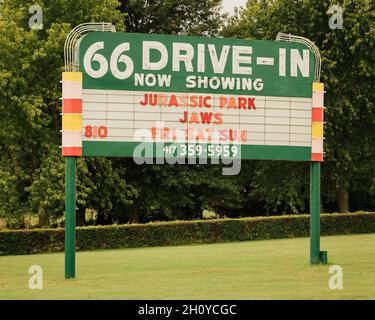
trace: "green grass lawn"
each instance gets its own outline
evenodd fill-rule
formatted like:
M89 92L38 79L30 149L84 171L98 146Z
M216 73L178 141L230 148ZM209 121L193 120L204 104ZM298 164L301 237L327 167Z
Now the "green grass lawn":
M322 250L328 250L329 265L310 266L308 262L309 258L309 239L305 238L183 246L106 250L77 253L77 278L73 280L64 280L64 257L63 253L20 256L10 256L0 257L0 299L375 299L375 233L365 235L353 235L322 237ZM40 265L43 269L43 290L28 290L28 268L32 265ZM328 269L331 264L339 264L343 269L343 280L344 288L340 290L331 290L328 286L329 276Z

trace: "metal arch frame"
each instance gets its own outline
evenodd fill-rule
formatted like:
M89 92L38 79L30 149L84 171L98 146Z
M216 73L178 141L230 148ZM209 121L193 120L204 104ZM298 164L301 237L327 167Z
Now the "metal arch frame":
M315 58L315 67L314 78L314 82L320 82L321 66L321 56L318 48L315 44L315 43L308 39L303 37L279 32L276 37L276 41L294 42L301 43L305 44L314 54Z
M321 180L321 166L320 162L311 162L310 165L310 264L328 264L327 251L320 251L320 204L321 186L320 188ZM315 57L315 61L314 82L320 82L321 68L321 56L318 48L312 41L306 38L289 34L281 33L279 32L276 37L276 41L295 42L305 44L313 53Z
M72 29L67 38L64 45L64 53L65 71L68 72L78 71L78 63L75 59L75 52L74 52L77 42L86 34L90 32L98 31L107 32L116 32L115 26L110 23L100 22L101 23L90 22L88 23L83 23L78 25Z

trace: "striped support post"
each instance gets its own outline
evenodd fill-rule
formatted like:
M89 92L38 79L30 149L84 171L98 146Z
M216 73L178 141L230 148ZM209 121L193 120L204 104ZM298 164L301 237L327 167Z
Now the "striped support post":
M65 197L65 279L75 278L75 237L76 215L76 157L82 156L82 72L64 72L62 76L62 154L65 158L66 162Z
M82 72L64 72L62 82L62 156L82 156Z
M327 251L320 251L320 190L321 170L321 166L320 162L323 161L323 138L324 110L324 83L313 83L312 108L311 153L310 182L310 263L312 264L327 263Z
M311 161L323 161L323 135L324 113L324 83L313 83L312 106L312 134L311 157Z

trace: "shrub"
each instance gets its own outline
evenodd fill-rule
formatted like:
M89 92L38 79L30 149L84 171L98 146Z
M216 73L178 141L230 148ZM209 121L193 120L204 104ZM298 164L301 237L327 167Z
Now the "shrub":
M259 217L251 218L186 221L163 222L143 224L137 224L102 226L80 227L76 228L76 244L77 250L88 250L114 248L123 248L153 246L178 245L198 243L208 243L230 241L261 240L268 239L304 237L309 235L309 215L293 215L294 216ZM56 229L10 230L0 231L0 255L14 255L64 251L64 228ZM321 214L321 235L331 235L375 232L375 213L358 212L345 214Z

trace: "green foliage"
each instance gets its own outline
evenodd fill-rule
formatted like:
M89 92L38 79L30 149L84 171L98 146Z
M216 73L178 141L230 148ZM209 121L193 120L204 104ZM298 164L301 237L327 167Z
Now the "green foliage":
M239 179L221 175L221 166L211 165L177 165L173 166L165 165L149 165L139 166L132 164L131 160L126 162L128 168L127 177L127 181L138 191L138 196L134 201L131 211L133 212L131 221L142 222L181 219L191 219L202 218L203 210L208 209L216 211L225 204L227 209L233 208L241 201L240 184L236 182Z
M98 249L174 245L179 245L197 243L208 243L221 242L302 237L309 236L309 215L296 215L295 216L265 217L234 219L224 219L204 221L181 221L141 224L104 226L77 228L77 240L76 244L77 250L91 250ZM0 255L12 255L64 251L64 229L35 229L34 230L0 231ZM321 235L349 234L354 233L370 233L375 232L375 213L365 213L338 214L326 214L321 217Z
M137 190L137 195L128 211L116 217L119 223L129 221L142 222L181 219L193 219L202 217L203 210L212 209L216 211L223 208L224 203L228 209L240 208L241 198L240 186L237 178L232 179L221 175L221 168L217 166L211 166L179 165L175 166L163 165L150 165L138 166L134 164L132 160L124 159L113 160L114 166L128 168L126 177L128 182ZM216 35L221 26L222 18L219 13L221 0L179 0L137 1L130 0L122 3L121 10L129 15L125 18L126 31L131 32L195 35Z
M118 31L123 31L125 22L130 31L201 34L215 34L219 26L219 0L195 1L183 1L179 0L147 3L148 9L144 11L145 1L126 1L121 4L116 0L80 0L74 1L60 0L38 1L43 10L43 30L30 30L28 26L29 15L28 8L35 2L24 0L7 0L2 2L0 9L0 151L0 183L4 191L0 196L0 217L5 217L7 222L16 221L14 226L23 227L23 215L28 214L39 214L39 226L47 226L55 223L64 214L64 164L59 152L61 120L60 114L60 99L61 93L60 80L63 69L63 45L71 28L83 22L105 21L114 23ZM200 200L195 199L195 194L189 193L184 196L183 187L194 186L196 194L200 180L194 180L195 173L190 174L183 167L180 175L173 169L175 176L170 179L163 179L165 188L159 197L153 198L158 181L146 181L143 185L142 175L149 176L155 168L140 168L119 159L79 159L77 165L77 212L78 224L82 223L86 208L95 209L98 213L97 223L108 224L133 220L142 220L146 221L158 219L188 218L185 212L195 211L199 217L201 210ZM168 193L176 187L181 189L178 205L173 205ZM169 171L159 168L160 178L168 176ZM138 202L133 204L133 199L139 194L144 195ZM139 18L140 13L145 23L134 22ZM126 181L125 175L132 179L130 186ZM167 199L171 205L163 206Z
M90 208L96 210L98 213L97 223L102 224L110 224L129 220L129 206L133 204L133 199L138 196L137 190L131 185L127 183L128 177L128 169L120 166L115 166L114 162L105 158L84 158L80 160L85 164L90 175L82 175L83 180L85 177L92 185L92 191L90 196L85 203L82 203L81 209L84 214L85 208Z
M59 150L51 150L51 152L43 158L41 160L41 166L37 169L35 171L32 184L24 189L30 194L30 206L33 212L37 212L40 215L51 217L59 217L64 210L64 164L63 159L59 153Z
M39 215L40 226L56 225L64 215L64 163L59 151L61 122L60 112L61 76L63 69L63 44L72 27L84 22L104 21L114 23L118 31L135 32L216 36L223 24L219 12L220 0L159 0L155 1L79 0L39 0L44 13L43 30L30 30L28 26L29 15L28 8L35 2L30 0L3 0L0 6L0 217L5 219L9 227L25 227L25 215ZM322 79L326 87L326 161L322 167L322 206L327 213L342 209L348 198L352 210L373 210L375 206L375 163L374 66L374 2L370 0L359 1L349 0L342 1L344 12L344 29L331 31L328 26L328 8L336 1L292 0L251 0L238 18L231 18L221 35L230 37L274 40L278 31L304 36L314 41L322 51ZM83 224L86 208L97 212L97 224L103 224L201 218L204 210L213 211L223 217L240 217L250 213L254 215L299 213L308 210L309 167L304 163L249 161L242 161L242 170L239 176L221 176L221 166L167 165L136 166L131 159L82 158L77 161L77 212L78 224Z
M326 121L325 162L322 166L322 209L331 212L338 210L345 211L344 204L349 199L351 208L355 210L364 209L373 210L375 204L373 195L375 171L374 159L375 153L373 91L368 87L374 82L373 65L373 43L370 37L373 33L374 9L369 0L362 7L359 2L352 0L344 2L344 30L331 30L327 24L330 16L327 12L333 1L287 0L265 1L249 1L245 9L238 18L231 18L221 35L229 37L274 40L279 31L304 36L314 41L321 50L323 62L322 79L326 86ZM158 166L133 167L127 181L138 190L138 196L132 207L134 221L144 222L157 220L190 219L200 217L204 209L212 210L223 216L234 217L243 216L247 211L257 215L268 214L285 214L305 212L309 207L309 166L304 163L252 161L242 161L242 169L240 175L235 177L223 177L219 167L201 166L176 167ZM140 32L184 33L183 28L173 29L167 19L160 21L156 17L164 17L158 10L171 2L163 1L149 4L152 15L145 8L146 2L140 1L136 5L129 1L127 22L128 30ZM354 68L365 69L367 73L361 76L352 70L349 61L358 61ZM358 53L350 52L346 47L348 42L355 42ZM352 105L347 111L341 111L343 100ZM348 93L356 89L362 100L357 102L357 94ZM341 65L333 68L328 59ZM337 38L340 44L330 43ZM124 165L132 167L128 162L124 161ZM340 116L335 114L341 112Z
M64 0L38 1L43 10L43 30L31 30L28 26L29 14L28 9L35 1L17 0L4 0L0 6L0 175L1 194L0 199L0 217L5 217L9 224L18 221L18 226L23 227L22 216L31 213L38 214L40 225L48 225L64 214L64 163L59 150L61 122L61 89L60 80L64 65L63 56L65 39L72 28L83 22L96 21L113 22L121 32L124 28L124 14L116 9L119 5L118 0L86 0L68 1ZM102 163L109 160L91 160L90 165L80 158L77 165L78 178L77 183L77 201L78 211L84 213L86 206L92 205L100 197L106 204L106 208L112 208L111 201L115 195L119 203L127 203L126 197L130 196L123 176L119 177L117 168L114 172L114 177L110 177L112 170L105 173L106 177L99 185L95 185L96 173L92 173L94 162ZM98 186L103 194L98 196ZM107 198L109 194L113 195L111 199ZM108 171L112 168L109 162ZM102 209L103 205L95 207Z
M263 201L267 214L286 214L291 212L295 214L308 210L307 199L309 199L309 170L310 165L305 163L270 162L261 162L256 165L253 179L250 184L252 190L250 196L253 200Z
M156 0L152 1L144 0L130 0L122 2L121 11L128 13L125 20L127 32L153 33L170 34L207 35L215 35L219 29L221 20L220 10L221 0Z
M20 188L20 181L25 181L28 177L18 168L14 168L11 164L7 163L3 163L0 169L0 205L0 217L6 219L8 225L23 226L24 205L23 204L26 199L26 194L22 188Z
M375 167L374 159L375 155L375 92L372 87L375 82L374 38L375 30L375 3L371 0L358 1L354 0L341 1L343 12L343 29L330 29L328 23L331 16L328 12L329 7L338 3L332 0L317 1L313 0L256 0L249 1L239 17L231 18L222 35L244 38L274 40L279 31L305 37L315 42L321 52L322 60L322 81L327 92L325 98L326 113L325 138L325 161L322 168L323 176L323 207L330 211L339 209L344 212L348 205L353 209L375 206L373 192L374 187ZM267 208L271 207L294 212L301 212L308 197L302 178L291 177L288 173L296 170L296 164L275 164L268 162L255 169L255 178L252 184L259 197L267 203ZM285 193L280 192L281 187L289 191ZM284 209L280 207L280 200L284 205ZM304 171L301 167L298 172ZM353 201L347 202L352 197ZM364 197L365 201L360 200Z

